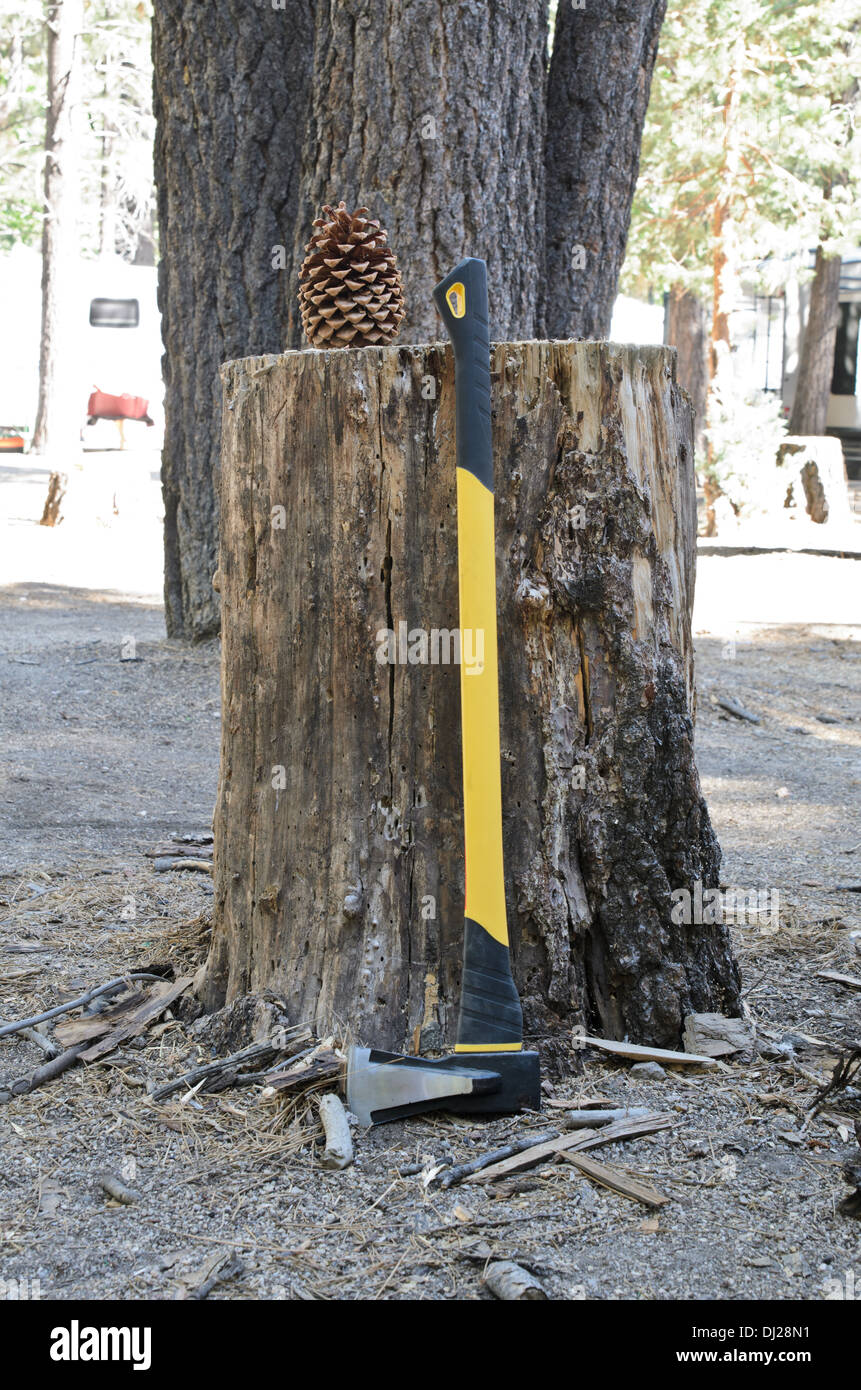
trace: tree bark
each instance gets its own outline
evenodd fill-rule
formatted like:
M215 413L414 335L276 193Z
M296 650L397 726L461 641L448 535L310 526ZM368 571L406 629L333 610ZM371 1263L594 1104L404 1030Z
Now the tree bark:
M294 298L283 273L296 215L301 135L304 126L313 32L312 0L291 0L289 10L249 0L219 0L193 6L182 0L155 0L153 27L154 105L157 124L155 159L160 237L159 294L164 345L166 431L162 470L165 511L165 600L168 635L201 638L218 632L220 619L218 600L210 585L217 553L217 479L219 463L220 363L229 357L282 349L287 340L287 303Z
M694 440L696 457L703 457L705 438L704 434L709 372L709 327L706 307L697 295L678 284L671 288L668 300L666 343L677 348L677 381L690 395L694 413Z
M434 341L441 333L431 298L432 287L465 254L487 259L492 335L531 338L539 330L538 307L543 278L543 164L547 22L545 0L496 0L491 6L476 0L413 0L408 6L397 0L319 0L317 14L312 84L290 284L290 346L303 345L294 288L313 220L324 202L367 206L385 225L405 283L407 314L399 337L406 342Z
M38 404L32 447L35 453L60 455L79 448L86 401L78 398L75 373L77 327L73 294L77 276L79 184L79 125L82 94L82 60L83 0L55 0L46 7L47 53L47 99L42 247L42 298Z
M463 899L459 677L453 665L414 660L435 630L457 629L453 360L447 348L431 346L295 353L230 363L224 369L221 584L224 607L222 763L215 823L215 925L202 994L211 1009L247 991L273 989L285 996L292 1020L347 1026L365 1044L432 1049L452 1040L459 986ZM530 1039L566 1051L572 1024L654 1045L676 1045L688 1011L738 1011L738 976L724 925L674 926L670 891L717 885L720 853L701 794L693 754L693 658L690 622L695 562L695 499L689 402L673 380L674 355L662 348L537 342L497 345L492 354L506 895L514 965ZM386 631L408 646L389 664Z
M546 332L549 337L606 338L627 240L632 202L639 171L640 144L666 0L608 0L598 6L587 0L577 7L568 0L560 0L548 86L546 155Z
M54 471L50 473L48 490L39 524L48 527L53 527L59 524L62 520L61 510L68 483L68 475Z
M734 213L734 202L741 158L739 122L746 58L745 35L740 29L735 41L723 104L723 155L718 177L718 190L712 210L712 304L707 414L710 428L717 431L734 410L734 380L730 318L739 283L738 249ZM716 466L716 449L710 437L704 478L706 507L705 535L711 537L717 534L716 503L722 492Z
M802 342L801 357L790 417L788 433L794 436L824 435L833 374L836 337L839 320L839 291L842 261L840 256L827 257L820 245L817 250L807 318Z

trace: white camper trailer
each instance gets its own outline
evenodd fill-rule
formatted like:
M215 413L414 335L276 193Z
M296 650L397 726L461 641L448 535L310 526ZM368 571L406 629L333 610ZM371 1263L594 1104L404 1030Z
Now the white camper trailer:
M120 449L123 439L117 424L106 419L87 425L88 398L95 389L117 396L125 394L147 398L154 428L134 420L124 424L126 447L160 449L163 435L160 317L157 302L157 271L152 267L131 265L116 256L78 262L78 276L72 290L78 332L76 357L61 368L73 378L76 397L80 402L81 441L84 449ZM34 250L20 246L0 258L0 303L3 307L4 331L0 345L0 434L20 434L27 445L31 437L37 409L41 304L41 256Z
M772 294L762 294L748 286L733 314L733 337L736 344L736 376L763 391L779 395L785 414L789 416L794 399L810 296L810 275L800 278L800 271L813 271L814 252L787 263L783 288ZM861 315L861 250L843 258L839 294L839 318L826 426L827 433L841 439L849 479L861 479L861 386L858 380L859 319Z

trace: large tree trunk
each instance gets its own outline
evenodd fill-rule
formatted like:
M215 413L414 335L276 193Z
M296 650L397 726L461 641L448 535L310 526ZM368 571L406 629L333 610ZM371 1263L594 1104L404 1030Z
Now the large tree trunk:
M219 606L210 583L216 562L220 400L219 365L228 357L281 349L287 342L287 306L294 289L286 285L284 244L289 245L295 223L301 137L304 126L312 44L312 0L291 0L289 11L244 0L213 0L206 5L179 0L155 0L153 29L154 105L157 124L155 155L160 241L159 293L164 344L166 431L162 471L165 512L165 598L168 635L200 638L219 631Z
M82 69L83 0L57 0L46 7L48 89L44 185L45 204L42 237L42 296L39 392L32 448L35 453L65 455L79 447L87 399L79 396L75 370L77 330L74 295L77 278L79 185L79 133Z
M430 1048L451 1042L459 983L463 899L459 679L453 665L420 663L422 636L457 626L453 362L449 351L438 346L296 353L232 363L225 368L220 581L224 607L222 764L216 816L214 938L202 991L208 1007L261 987L283 993L293 1018L349 1026L365 1043ZM506 892L515 968L529 1037L548 1047L579 1022L611 1036L674 1045L688 1010L737 1011L739 980L724 925L673 925L671 890L717 886L720 853L700 791L693 755L691 610L695 559L695 511L690 406L673 379L674 355L662 348L537 342L499 344L492 353ZM405 643L406 662L386 663L388 630Z
M840 256L827 257L821 246L816 251L815 270L810 293L809 307L802 342L801 357L791 412L788 433L794 436L824 435L833 374L836 337L839 320L839 289L842 263Z
M502 337L533 337L539 328L538 308L543 276L543 158L547 32L546 0L459 0L413 0L408 6L396 0L318 0L310 105L290 285L290 346L302 345L294 288L313 220L323 203L345 199L349 206L367 205L385 224L405 282L407 313L400 335L405 342L430 342L441 334L431 297L432 286L465 254L487 259L492 334Z
M677 284L672 287L668 299L665 342L677 349L677 381L690 395L694 413L694 437L696 458L702 457L705 440L704 434L709 372L709 324L707 310L699 296Z
M631 206L638 176L641 139L666 0L584 0L579 6L560 0L548 86L546 158L546 332L549 337L606 338L628 235Z

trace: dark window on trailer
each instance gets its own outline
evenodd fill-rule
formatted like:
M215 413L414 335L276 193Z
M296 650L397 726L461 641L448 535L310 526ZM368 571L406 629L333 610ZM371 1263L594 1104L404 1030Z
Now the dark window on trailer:
M861 304L843 302L840 306L840 317L836 337L833 375L831 389L833 395L854 396L856 391L856 380L859 332L859 315L861 315Z
M91 301L89 315L89 325L96 327L131 328L138 327L140 318L138 299L122 299L96 298Z

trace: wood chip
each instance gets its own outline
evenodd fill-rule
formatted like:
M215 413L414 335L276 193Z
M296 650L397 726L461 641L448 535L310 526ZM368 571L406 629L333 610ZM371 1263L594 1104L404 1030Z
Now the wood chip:
M718 1066L716 1059L701 1054L682 1052L639 1045L630 1043L588 1036L578 1037L578 1046L591 1046L615 1056L638 1061L652 1060L664 1063L690 1065Z
M144 1032L150 1023L159 1017L192 983L194 976L187 975L172 983L166 982L156 985L147 995L146 999L126 1016L114 1029L80 1054L81 1059L88 1062L97 1060L123 1042Z
M583 1109L617 1105L617 1101L611 1097L599 1096L586 1097L578 1096L576 1100L570 1099L551 1098L543 1102L547 1108L566 1110L577 1108Z
M217 1252L206 1259L198 1269L182 1277L174 1287L174 1298L178 1300L204 1300L215 1286L241 1274L244 1266L235 1252Z
M630 1176L621 1169L598 1161L576 1152L565 1152L563 1157L592 1181L621 1195L651 1208L658 1208L666 1204L670 1199L648 1183Z
M286 1071L267 1075L265 1090L261 1093L262 1097L269 1098L272 1094L295 1093L321 1082L339 1079L344 1066L344 1060L338 1053L327 1051L321 1053L307 1064L294 1071Z
M685 1051L694 1054L707 1056L712 1058L742 1052L752 1053L756 1039L756 1028L752 1021L742 1018L730 1018L715 1012L687 1014L684 1023L683 1040Z
M54 1035L64 1046L71 1046L80 1042L85 1043L102 1036L122 1020L134 1009L140 1006L149 996L145 990L135 990L122 1002L102 1012L62 1021L55 1026Z
M831 981L847 987L861 989L861 978L851 975L835 971L825 970L817 972L817 978Z

